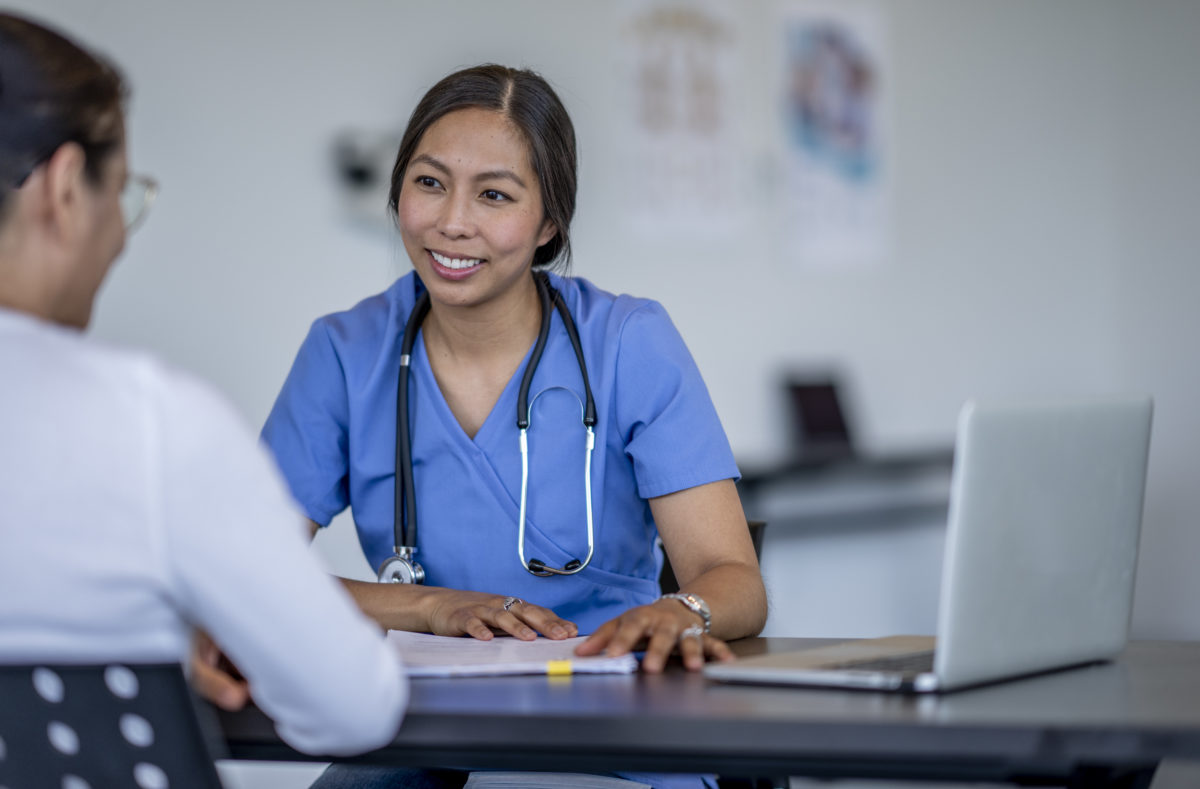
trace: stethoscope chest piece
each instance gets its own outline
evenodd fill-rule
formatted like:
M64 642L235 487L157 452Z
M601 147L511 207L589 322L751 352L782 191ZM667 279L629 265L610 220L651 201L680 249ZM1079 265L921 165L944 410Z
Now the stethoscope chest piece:
M415 584L423 584L425 579L425 572L421 565L415 561L413 554L416 549L404 546L399 548L381 564L378 574L378 581L382 583Z

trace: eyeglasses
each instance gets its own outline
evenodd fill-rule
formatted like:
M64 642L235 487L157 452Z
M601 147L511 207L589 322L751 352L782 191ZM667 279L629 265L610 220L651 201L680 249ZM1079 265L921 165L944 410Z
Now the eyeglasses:
M125 226L127 232L133 232L145 218L154 202L158 192L158 183L153 179L144 175L129 174L120 195L120 204Z
M133 232L144 220L154 202L159 189L157 181L151 177L135 174L129 174L119 196L121 210L124 224L127 232ZM20 189L35 170L47 161L57 147L48 154L37 158L34 164L15 183L14 188Z

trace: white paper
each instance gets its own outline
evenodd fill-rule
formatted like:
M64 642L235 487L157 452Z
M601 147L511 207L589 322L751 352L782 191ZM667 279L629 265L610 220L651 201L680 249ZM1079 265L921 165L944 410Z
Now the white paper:
M533 641L523 641L512 637L498 636L487 642L467 637L448 637L402 631L390 631L386 639L402 654L409 677L439 677L550 673L550 664L558 663L555 673L562 672L562 661L570 664L570 673L631 673L637 670L637 659L631 654L614 657L600 656L582 657L574 655L574 649L586 639L582 636L558 641L539 637Z

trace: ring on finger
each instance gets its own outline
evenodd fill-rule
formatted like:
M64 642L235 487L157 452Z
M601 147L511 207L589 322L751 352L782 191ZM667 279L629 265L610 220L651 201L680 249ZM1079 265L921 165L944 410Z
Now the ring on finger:
M686 628L681 631L678 639L680 643L689 638L695 638L698 640L702 640L705 632L702 626L694 625Z
M510 611L513 606L517 604L525 604L524 600L520 598L512 596L508 596L504 598L502 606L504 611Z

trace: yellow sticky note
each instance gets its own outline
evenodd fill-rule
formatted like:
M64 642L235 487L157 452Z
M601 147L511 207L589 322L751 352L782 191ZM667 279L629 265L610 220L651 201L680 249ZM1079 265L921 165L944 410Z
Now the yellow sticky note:
M550 676L563 676L572 674L572 662L569 660L552 660L547 662L547 674Z

